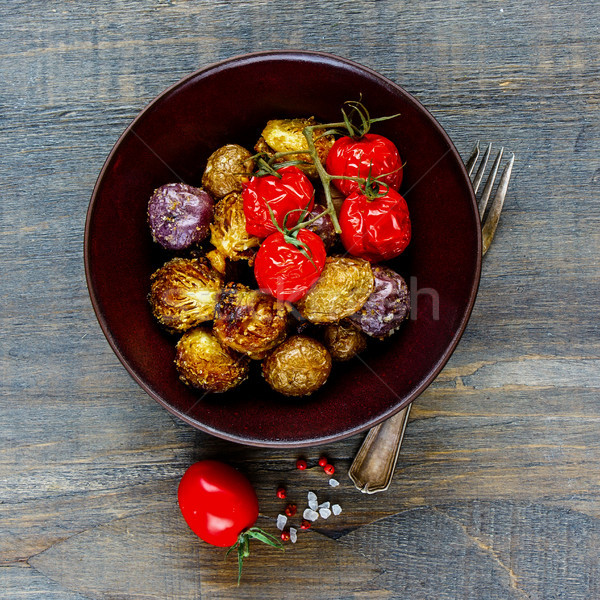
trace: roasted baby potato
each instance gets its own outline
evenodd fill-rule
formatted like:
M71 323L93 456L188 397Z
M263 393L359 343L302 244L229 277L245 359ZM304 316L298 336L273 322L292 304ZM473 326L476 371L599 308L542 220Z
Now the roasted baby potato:
M203 327L198 327L185 332L177 344L175 365L181 380L185 383L193 387L212 392L224 392L238 385L247 378L249 370L249 359L227 347L223 347L212 333Z
M222 278L205 260L197 258L190 259L182 258L174 258L157 270L151 277L151 288L149 299L155 318L170 331L184 331L213 318L218 295L223 284Z
M331 218L329 214L325 214L313 223L307 226L306 229L315 232L322 240L326 250L329 250L336 242L338 238ZM304 219L305 221L309 221L325 211L324 207L320 205L315 205L312 211L307 214Z
M276 391L287 396L303 396L311 394L323 385L330 374L332 363L331 356L325 347L315 339L301 335L295 335L287 339L280 345L263 361L262 368L263 375L268 384Z
M202 179L202 186L216 198L221 198L232 192L242 192L242 178L251 174L254 169L254 162L251 158L251 153L243 147L236 144L228 144L216 150L208 159Z
M346 197L343 193L338 190L333 184L329 186L331 199L335 209L336 213L339 217L341 210L342 205ZM316 191L316 202L320 205L327 206L327 201L326 196L323 188L319 186Z
M373 291L374 287L374 277L370 263L363 259L347 257L328 257L324 268L319 278L314 286L296 305L302 316L313 323L329 323L336 322L357 312L365 303Z
M406 282L401 276L390 268L380 265L373 265L372 269L375 280L375 286L373 292L360 310L348 318L367 335L378 338L383 338L393 334L407 317L410 311L410 296Z
M317 121L313 117L308 118L280 119L269 120L262 133L262 135L255 147L255 151L272 155L276 152L291 152L297 150L308 150L307 141L303 134L303 129L308 126L316 125ZM335 140L331 135L319 137L323 131L316 129L313 133L313 138L320 162L325 164L327 156ZM309 163L305 165L297 165L310 177L317 177L317 171L309 154L305 153L298 153L282 157L280 161L299 160Z
M253 250L261 244L259 238L249 235L246 230L246 220L243 209L243 201L240 193L233 192L220 200L215 207L214 221L210 226L211 236L210 241L215 249L206 255L215 269L221 273L225 273L225 263L226 259L234 261L245 259L251 261L257 251Z
M273 348L285 339L287 331L288 312L284 304L278 301L271 296L249 288L239 283L229 283L223 289L220 295L216 306L213 332L222 344L231 348L254 359L262 359Z
M332 323L325 326L323 332L323 343L330 353L333 360L342 362L349 360L366 349L367 343L366 336L354 326L346 320L336 323Z
M153 193L148 204L148 219L153 239L167 250L182 250L205 239L209 232L209 226L213 217L213 198L204 190L181 183L170 183L157 188Z

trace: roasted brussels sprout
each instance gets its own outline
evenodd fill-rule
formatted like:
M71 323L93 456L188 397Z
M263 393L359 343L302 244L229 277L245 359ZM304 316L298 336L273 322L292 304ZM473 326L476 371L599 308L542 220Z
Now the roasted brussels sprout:
M228 144L216 150L208 159L207 163L202 179L202 186L216 198L221 198L232 192L242 192L242 177L251 173L254 169L254 162L251 158L251 153L243 147L236 144Z
M157 270L151 277L151 289L149 299L154 315L161 324L171 331L184 331L201 323L213 319L215 306L223 281L219 274L207 264L206 260L195 258L191 259L179 258L174 258Z
M212 392L224 392L238 385L247 378L249 370L249 359L220 344L217 338L209 331L202 327L198 327L185 332L177 344L175 364L180 378L183 382L193 387Z
M262 359L273 348L286 338L287 320L288 312L284 304L270 296L237 283L229 283L223 289L217 302L213 332L222 344L249 356L254 359Z
M157 188L152 195L148 204L148 220L154 241L169 250L181 250L201 241L208 236L210 223L213 217L213 199L206 191L181 183L170 183Z
M406 282L400 275L388 267L374 264L372 268L375 280L375 286L373 292L360 310L349 317L363 332L372 337L383 338L393 334L410 313L410 296Z
M303 134L303 129L308 126L312 126L318 124L314 117L304 119L300 118L290 119L276 119L268 121L255 148L256 152L264 152L272 156L275 152L289 152L297 150L308 150L307 141ZM327 156L334 142L334 138L330 135L319 137L324 131L316 129L312 132L316 150L321 163L325 164ZM310 164L298 165L309 177L317 177L317 171L309 154L305 153L299 153L296 155L292 154L281 158L281 161L300 160Z
M329 214L324 214L322 217L306 227L306 228L320 236L325 246L326 250L330 249L334 245L338 238L334 228L333 222ZM312 211L305 216L304 220L307 221L313 219L326 210L321 205L315 205Z
M246 221L243 208L243 201L240 193L232 192L219 201L215 208L214 221L210 226L211 236L210 241L216 249L206 255L215 269L221 273L225 273L225 263L226 259L235 261L244 259L252 261L255 254L255 250L260 244L259 238L249 235L246 230Z
M367 343L366 336L354 326L346 320L337 323L332 323L325 326L323 332L323 338L324 344L330 353L333 360L340 361L345 361L349 360L366 349Z
M347 257L328 257L324 268L316 284L296 305L302 316L314 323L327 323L336 322L357 312L365 303L374 289L374 279L370 263L363 259Z
M311 394L324 384L330 374L332 363L330 354L321 343L312 338L301 335L296 335L287 339L280 345L263 361L262 370L264 378L275 391L287 396L302 396Z

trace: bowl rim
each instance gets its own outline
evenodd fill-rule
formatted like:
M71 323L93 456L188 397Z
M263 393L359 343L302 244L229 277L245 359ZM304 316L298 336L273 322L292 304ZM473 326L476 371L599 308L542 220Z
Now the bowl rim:
M301 448L339 441L365 431L383 422L416 400L435 380L454 352L469 322L478 292L481 277L482 251L481 227L476 228L477 248L476 267L467 306L456 332L444 352L432 367L429 376L406 398L372 420L340 433L304 440L262 440L247 438L212 428L181 412L154 392L131 367L110 330L94 288L90 255L90 230L98 194L106 172L121 144L135 126L153 107L178 88L195 78L211 71L226 68L232 64L241 65L263 59L288 60L307 58L346 66L365 73L399 92L428 116L431 123L442 137L460 168L460 173L467 183L472 210L478 215L476 199L464 163L447 132L426 107L409 92L401 86L372 68L332 53L314 50L269 50L238 54L225 59L213 62L185 76L162 91L141 109L115 142L104 162L94 185L86 215L83 250L86 283L91 303L101 329L111 348L132 379L152 398L173 415L195 428L218 438L248 446Z

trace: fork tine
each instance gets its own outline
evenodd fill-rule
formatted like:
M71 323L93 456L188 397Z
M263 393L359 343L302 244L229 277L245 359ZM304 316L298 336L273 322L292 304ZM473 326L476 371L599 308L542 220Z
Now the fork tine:
M492 148L492 144L490 143L487 148L485 152L472 184L473 189L475 194L477 193L480 184L483 177L488 160Z
M482 220L490 196L497 173L501 159L503 154L504 148L502 147L499 152L493 164L492 168L485 185L478 205L480 217Z
M485 223L482 230L482 256L486 253L489 248L495 234L499 220L507 190L515 158L514 152L509 162L506 166L503 172L499 183L497 192L492 203Z
M473 149L469 158L465 164L466 169L468 173L469 177L471 176L476 162L479 156L480 152L480 143L478 139Z

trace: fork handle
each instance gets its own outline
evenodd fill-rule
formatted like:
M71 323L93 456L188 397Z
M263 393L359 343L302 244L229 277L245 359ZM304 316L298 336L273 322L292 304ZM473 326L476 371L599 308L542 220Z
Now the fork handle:
M410 410L411 404L369 431L350 468L349 473L350 478L361 492L370 494L387 490L391 482L396 465Z

